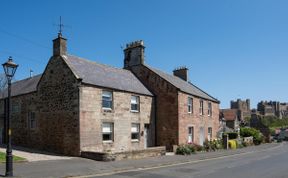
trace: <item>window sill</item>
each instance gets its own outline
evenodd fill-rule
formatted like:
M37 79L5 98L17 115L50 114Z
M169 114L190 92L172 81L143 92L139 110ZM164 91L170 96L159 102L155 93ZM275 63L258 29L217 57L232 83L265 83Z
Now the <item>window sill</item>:
M135 110L130 110L131 113L139 113L139 111Z
M106 141L102 141L103 144L112 144L114 142L112 140L108 140Z
M103 112L112 112L112 109L110 108L102 108Z
M134 143L139 143L139 139L132 139L131 142Z

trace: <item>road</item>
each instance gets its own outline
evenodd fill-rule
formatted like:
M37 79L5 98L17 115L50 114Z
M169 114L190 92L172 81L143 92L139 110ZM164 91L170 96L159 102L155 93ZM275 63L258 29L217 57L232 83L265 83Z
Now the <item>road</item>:
M143 170L133 170L119 173L115 174L110 174L96 177L110 178L177 178L288 178L288 144L285 143L279 147L272 149L247 154L243 154L231 157L225 157L213 159L202 161L195 163L190 163L178 165L163 166L158 168L156 167L151 169ZM90 176L95 177L97 176Z

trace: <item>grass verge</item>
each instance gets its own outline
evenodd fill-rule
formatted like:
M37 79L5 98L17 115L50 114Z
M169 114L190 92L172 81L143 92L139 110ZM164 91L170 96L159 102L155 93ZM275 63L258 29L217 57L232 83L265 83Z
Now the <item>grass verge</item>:
M13 155L13 162L22 162L27 160L24 158ZM6 153L0 152L0 163L2 163L6 162Z

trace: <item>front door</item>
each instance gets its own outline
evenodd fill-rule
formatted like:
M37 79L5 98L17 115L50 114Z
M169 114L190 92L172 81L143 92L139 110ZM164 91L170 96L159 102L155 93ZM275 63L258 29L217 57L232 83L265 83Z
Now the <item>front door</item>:
M200 127L199 138L199 145L203 146L203 144L205 140L204 141L205 135L204 128L202 127Z
M144 148L146 149L149 145L148 140L149 142L148 134L149 136L149 124L145 124L144 127Z

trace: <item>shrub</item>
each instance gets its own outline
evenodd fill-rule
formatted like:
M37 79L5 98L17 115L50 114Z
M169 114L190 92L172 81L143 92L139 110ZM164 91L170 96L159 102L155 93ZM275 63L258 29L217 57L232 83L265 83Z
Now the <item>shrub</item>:
M264 138L261 132L260 131L253 128L244 127L246 128L241 128L240 131L240 135L243 137L248 137L253 136L253 143L256 145L258 145L262 143L264 139Z
M193 153L195 153L195 147L193 145L189 144L185 145L179 145L176 151L176 154L183 155L189 155Z
M206 151L214 151L219 149L223 149L223 147L222 140L216 140L210 141L206 140L204 143L204 147Z

